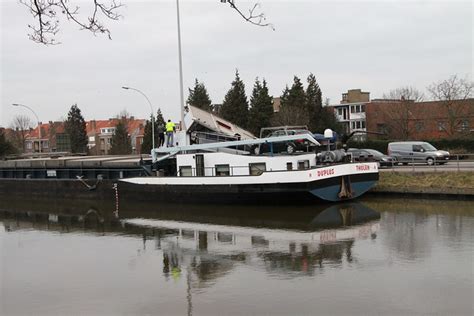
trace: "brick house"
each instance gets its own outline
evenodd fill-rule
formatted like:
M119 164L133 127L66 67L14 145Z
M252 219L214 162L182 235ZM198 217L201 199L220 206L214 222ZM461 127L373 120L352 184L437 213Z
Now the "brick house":
M369 135L369 138L384 138L406 140L438 139L447 138L456 138L470 136L474 135L474 99L446 101L438 101L416 102L409 100L393 100L375 99L365 105L366 124L367 130L386 134L387 136Z
M112 137L115 132L115 127L118 123L120 119L114 118L107 120L93 120L86 122L86 128L88 140L88 149L90 154L95 155L105 155L109 154L111 147L111 143ZM147 120L141 119L136 119L132 117L127 120L127 129L131 139L132 153L137 154L141 154L141 146L143 142L144 128Z
M386 135L363 134L354 136L353 139L363 140L365 139L384 138L404 140L411 140L464 137L474 135L474 99L443 101L414 102L413 100L406 100L370 99L370 92L363 92L359 89L354 89L342 94L342 99L339 104L328 105L334 109L337 120L343 125L344 132L348 134L354 131L365 131L382 133Z
M60 152L70 152L70 141L68 136L65 132L64 126L64 122L50 122L48 123L40 123L41 131L41 139L38 127L25 131L25 140L24 149L25 153L36 153L40 152L40 141L41 143L41 153ZM112 137L115 131L115 127L119 120L117 119L110 119L108 120L92 120L86 122L86 129L88 140L87 147L90 155L107 155L110 150ZM143 143L144 129L146 120L142 119L136 119L132 116L128 121L128 131L131 139L132 149L132 153L137 154L141 154L141 144ZM14 138L14 133L19 133L11 129L9 138Z
M70 151L69 146L64 147L64 143L60 140L63 139L65 135L64 127L64 123L59 121L54 122L50 121L49 123L41 123L36 128L26 131L25 138L25 144L24 149L25 153L36 153L40 152L40 144L41 146L41 152L44 153L56 152L65 151Z

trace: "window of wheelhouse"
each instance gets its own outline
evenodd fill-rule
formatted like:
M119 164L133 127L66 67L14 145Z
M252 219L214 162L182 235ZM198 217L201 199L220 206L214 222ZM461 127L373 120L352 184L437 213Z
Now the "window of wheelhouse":
M249 171L250 175L260 175L264 172L266 171L266 164L264 163L250 163L249 166Z
M293 170L293 166L292 162L287 162L286 165L287 170Z
M229 176L230 174L230 166L228 164L222 165L215 165L216 176Z
M192 176L192 167L190 166L180 166L179 171L179 175L182 176Z
M302 170L309 169L310 167L309 160L300 160L302 161L298 161L298 170Z

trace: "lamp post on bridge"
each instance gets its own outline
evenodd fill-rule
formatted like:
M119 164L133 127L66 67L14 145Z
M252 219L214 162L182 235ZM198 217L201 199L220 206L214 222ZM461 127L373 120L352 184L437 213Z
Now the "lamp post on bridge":
M127 90L132 90L137 92L144 96L148 103L150 107L151 113L152 134L152 146L154 150L155 148L155 141L154 122L154 112L152 104L147 96L140 90L132 87L124 86L121 88Z
M39 153L43 152L42 151L41 138L41 126L40 121L37 114L36 113L32 108L28 106L23 104L14 103L11 105L19 107L24 107L28 109L33 113L37 120L37 122L39 134L38 133L39 139Z

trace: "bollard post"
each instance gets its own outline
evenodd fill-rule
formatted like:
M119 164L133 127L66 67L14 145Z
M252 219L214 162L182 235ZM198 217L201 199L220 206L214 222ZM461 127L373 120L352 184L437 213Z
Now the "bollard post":
M415 172L415 168L414 157L412 157L412 168L413 174Z
M459 154L456 155L457 159L457 172L461 171L460 170L459 161Z

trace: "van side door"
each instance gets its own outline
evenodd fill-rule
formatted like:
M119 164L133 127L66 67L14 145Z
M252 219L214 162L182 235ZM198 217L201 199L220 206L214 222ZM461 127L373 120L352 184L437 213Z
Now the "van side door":
M413 144L412 147L412 152L411 156L412 156L414 161L417 162L423 162L425 159L426 154L421 144Z
M412 150L411 145L407 144L399 144L395 146L393 147L395 147L393 151L396 155L399 162L408 162L412 161L412 154L411 156Z

